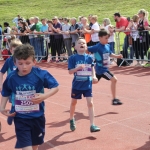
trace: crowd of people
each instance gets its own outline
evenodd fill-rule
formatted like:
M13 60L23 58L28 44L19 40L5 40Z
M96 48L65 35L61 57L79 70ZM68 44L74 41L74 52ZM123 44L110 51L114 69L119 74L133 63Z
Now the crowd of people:
M55 16L50 20L44 18L40 20L38 17L32 17L28 19L24 19L19 15L12 20L17 26L10 28L9 23L5 22L4 24L4 28L3 32L0 25L0 35L4 35L3 41L7 45L7 41L13 38L18 37L22 43L30 43L34 48L36 56L38 61L47 61L49 52L51 53L51 62L61 62L67 60L66 54L67 52L68 57L77 52L74 48L76 39L79 37L84 37L88 46L92 46L99 43L98 32L100 30L103 28L108 31L110 36L108 42L110 44L112 52L115 53L115 32L124 32L126 36L125 37L123 47L123 58L129 59L127 64L132 64L134 55L137 61L136 66L141 66L150 67L150 63L143 64L144 57L147 53L149 49L149 32L144 30L150 30L148 19L148 13L145 9L140 9L137 14L133 15L133 17L124 17L119 13L114 13L114 19L117 25L112 25L109 18L104 18L101 24L98 23L98 15L90 15L87 17L83 16L79 16L78 19L74 18L70 18L65 17L63 18ZM0 36L0 49L2 49L2 36ZM0 59L2 59L1 55Z

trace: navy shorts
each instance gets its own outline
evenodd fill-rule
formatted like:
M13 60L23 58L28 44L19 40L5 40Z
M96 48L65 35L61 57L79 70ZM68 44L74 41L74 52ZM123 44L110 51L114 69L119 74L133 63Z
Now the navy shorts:
M92 97L92 89L84 90L80 90L72 89L71 96L71 98L76 99L82 99L82 95L85 97Z
M23 148L29 146L33 146L40 145L44 142L45 130L45 116L39 116L41 117L31 119L21 118L19 118L15 117L14 119L15 129L17 140L15 148Z

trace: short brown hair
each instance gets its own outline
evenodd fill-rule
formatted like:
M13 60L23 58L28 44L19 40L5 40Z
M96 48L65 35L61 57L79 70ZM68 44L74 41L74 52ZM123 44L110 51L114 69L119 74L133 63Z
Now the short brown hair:
M13 39L10 44L10 48L13 48L11 47L16 48L18 46L22 45L22 42L18 39Z
M24 44L22 45L21 45L17 47L16 48L14 52L13 59L15 63L16 61L16 59L21 60L21 59L25 60L29 58L29 57L33 57L33 62L35 59L35 54L33 46L32 46L29 44Z
M79 40L84 39L85 41L85 38L83 37L78 37L75 43L75 46Z

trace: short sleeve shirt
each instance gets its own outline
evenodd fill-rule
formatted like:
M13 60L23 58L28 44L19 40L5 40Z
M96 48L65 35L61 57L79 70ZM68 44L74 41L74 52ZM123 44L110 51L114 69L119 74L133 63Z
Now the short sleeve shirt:
M108 67L110 62L110 56L112 52L111 53L110 45L108 44L104 45L100 43L97 44L93 46L89 47L88 46L88 51L94 53L96 64L96 68L95 66L96 70L96 74L101 75L106 72L108 71Z
M93 42L98 42L99 40L98 33L93 33L92 35L91 33L91 38ZM91 28L92 31L92 29L95 30L100 30L99 24L97 22L93 24Z
M79 75L76 73L74 73L74 78L72 84L72 89L81 90L85 90L92 89L92 77L87 75ZM76 55L71 55L73 56L69 57L68 66L68 70L69 70L73 69L77 67L77 65L81 64L85 64L91 66L92 68L93 61L92 57L90 55L84 54L85 55L74 54Z
M44 101L39 104L35 105L30 105L31 103L31 101L29 101L30 97L37 93L44 93L44 88L48 88L49 89L54 88L58 86L58 82L56 80L50 73L45 70L42 70L39 68L34 67L28 75L23 76L19 76L18 74L18 70L11 72L4 82L3 85L3 89L1 93L3 97L7 97L11 95L12 93L13 97L12 102L12 106L15 107L16 115L15 117L24 118L34 118L42 116L44 113ZM28 108L29 110L26 112L23 111L23 110ZM36 110L35 112L34 107L36 108L39 107L38 111ZM20 112L19 112L16 110L20 110Z

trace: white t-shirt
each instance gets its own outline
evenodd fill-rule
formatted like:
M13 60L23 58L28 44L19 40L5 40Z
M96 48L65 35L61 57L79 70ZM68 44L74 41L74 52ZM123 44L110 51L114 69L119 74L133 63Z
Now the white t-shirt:
M113 33L108 39L108 43L113 42L115 41L114 37L115 33ZM109 25L108 25L104 27L107 32L108 30L108 33L111 32L107 29L109 28Z
M92 35L91 33L91 38L93 42L98 42L99 40L98 33L93 33ZM99 24L96 22L92 25L92 28L90 29L95 30L100 30Z

